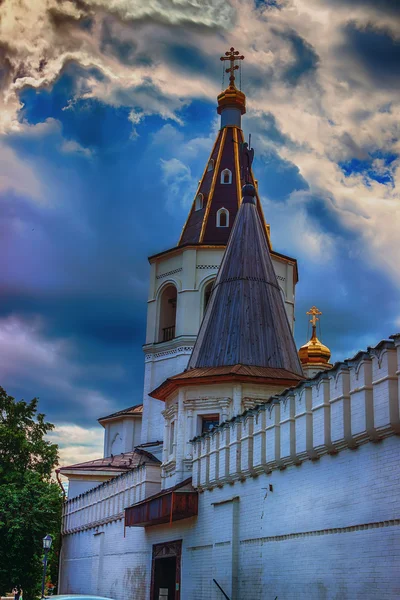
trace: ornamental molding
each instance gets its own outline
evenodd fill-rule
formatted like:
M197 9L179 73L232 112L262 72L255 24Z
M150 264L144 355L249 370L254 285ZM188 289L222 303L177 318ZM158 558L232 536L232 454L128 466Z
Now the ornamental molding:
M192 352L193 346L184 346L176 348L170 350L166 350L152 354L145 354L145 362L152 361L163 358L180 354L188 354Z
M197 264L196 269L207 269L214 270L214 269L218 270L220 265L198 265Z
M206 398L198 398L194 399L184 400L184 404L185 408L189 409L216 408L214 407L227 408L232 402L232 398L226 397L208 397Z
M253 408L258 405L262 403L267 403L269 399L270 398L254 397L243 397L242 400L242 406L244 410L252 409Z
M168 276L173 275L177 273L182 271L183 270L182 267L181 267L162 274L157 275L156 278L158 280Z
M167 408L161 413L163 417L167 420L171 420L178 412L178 405L176 404L173 405Z

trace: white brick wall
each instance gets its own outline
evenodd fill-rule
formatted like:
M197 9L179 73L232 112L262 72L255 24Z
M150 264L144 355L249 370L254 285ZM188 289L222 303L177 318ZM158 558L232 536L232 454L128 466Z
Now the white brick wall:
M222 599L212 581L213 576L235 600L287 599L328 600L399 598L400 574L398 567L400 556L400 515L398 507L400 484L398 461L400 445L399 438L392 435L378 444L368 443L355 450L348 449L335 455L323 455L319 461L306 461L299 467L293 466L202 493L199 498L199 514L197 518L179 522L172 525L146 528L127 528L124 536L123 519L64 537L61 592L96 594L108 596L117 600L149 600L149 593L152 544L178 539L183 539L182 572L182 600ZM236 592L232 590L235 563L239 569Z
M216 578L232 600L313 600L394 599L400 597L400 512L399 508L400 486L398 419L398 392L399 362L392 342L384 342L366 354L362 354L331 372L304 384L270 407L254 409L221 430L194 443L193 483L200 488L198 517L167 525L146 528L124 528L121 510L130 501L126 475L111 482L113 493L105 505L105 485L67 503L63 544L59 593L99 594L119 600L150 600L151 556L153 543L182 539L182 569L181 600L221 600L222 596L211 580ZM114 516L104 520L105 511ZM313 424L316 411L321 411Z

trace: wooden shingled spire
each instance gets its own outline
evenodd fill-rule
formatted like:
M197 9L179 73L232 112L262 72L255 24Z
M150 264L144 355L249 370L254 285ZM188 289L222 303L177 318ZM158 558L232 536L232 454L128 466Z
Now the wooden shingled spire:
M302 377L302 370L280 290L273 267L266 235L256 204L256 192L252 184L243 186L243 201L238 212L198 336L187 369L193 369L234 365L248 365L281 369Z

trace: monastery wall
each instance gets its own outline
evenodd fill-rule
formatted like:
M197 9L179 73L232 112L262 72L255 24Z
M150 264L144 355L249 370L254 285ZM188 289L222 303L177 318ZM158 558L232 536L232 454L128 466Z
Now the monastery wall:
M181 600L223 600L223 596L213 582L214 577L232 600L315 600L394 599L400 597L400 548L398 499L400 494L399 430L400 335L393 342L384 342L325 373L274 399L272 403L256 407L194 442L193 483L199 490L199 516L167 525L144 528L124 527L121 509L133 502L128 492L116 505L118 480L113 480L114 498L109 498L116 518L105 520L79 517L79 506L68 503L62 561L60 594L68 592L104 595L119 600L150 600L151 556L153 544L182 539L182 567ZM93 510L85 499L85 510Z
M359 353L354 359L336 364L332 370L321 373L312 380L307 381L223 424L211 433L200 437L193 443L193 484L199 489L209 488L234 480L269 472L274 469L283 469L290 465L297 465L306 460L317 460L324 454L335 454L345 448L354 448L369 441L377 442L387 435L400 432L399 405L399 380L400 363L394 341L386 341L365 353Z

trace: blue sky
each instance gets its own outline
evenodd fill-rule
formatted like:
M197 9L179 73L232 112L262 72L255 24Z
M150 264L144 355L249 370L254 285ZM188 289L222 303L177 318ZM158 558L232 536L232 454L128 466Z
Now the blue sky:
M90 0L85 3L36 0L24 7L16 0L4 0L0 26L0 163L1 293L0 313L1 385L17 398L39 396L42 410L59 426L55 437L63 445L63 461L95 456L100 450L101 429L94 424L99 416L142 401L143 359L149 255L176 244L217 130L216 99L223 81L219 57L232 44L245 54L241 84L248 97L248 112L243 121L245 134L251 133L256 152L254 166L275 250L298 258L300 279L297 289L296 344L306 342L307 328L306 310L314 303L323 311L322 334L334 360L341 360L400 329L399 259L400 13L396 1L294 0L267 2L244 0L174 3L163 0L148 4L133 0L115 0L110 10L107 0Z

